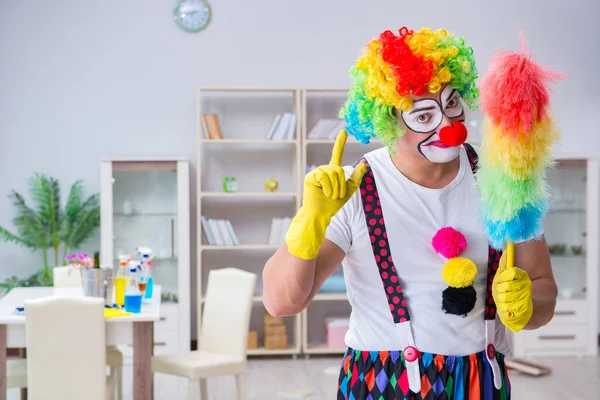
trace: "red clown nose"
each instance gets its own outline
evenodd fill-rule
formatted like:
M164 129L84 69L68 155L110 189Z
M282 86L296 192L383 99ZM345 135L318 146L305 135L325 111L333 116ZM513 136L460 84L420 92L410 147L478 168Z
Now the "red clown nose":
M445 145L450 146L458 146L465 142L467 138L467 131L466 127L462 123L458 121L454 121L452 126L446 126L441 129L439 133L440 139Z

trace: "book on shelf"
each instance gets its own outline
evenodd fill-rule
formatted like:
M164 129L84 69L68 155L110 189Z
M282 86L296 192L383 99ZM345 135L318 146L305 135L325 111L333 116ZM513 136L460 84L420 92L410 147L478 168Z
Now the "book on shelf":
M266 140L291 140L295 138L296 129L297 123L297 114L287 112L282 114L277 114L271 123L270 128L266 136Z
M268 245L278 246L282 244L285 239L285 235L291 223L291 217L285 217L283 218L273 218L269 235L268 241Z
M230 221L222 219L213 219L202 216L201 221L202 227L207 241L209 245L224 246L234 246L239 245L239 242Z
M204 134L207 139L223 139L223 136L219 120L218 115L214 114L201 114L201 120Z
M325 118L319 118L316 122L310 129L307 133L307 139L312 140L334 140L340 131L345 128L346 124L344 120L339 119Z

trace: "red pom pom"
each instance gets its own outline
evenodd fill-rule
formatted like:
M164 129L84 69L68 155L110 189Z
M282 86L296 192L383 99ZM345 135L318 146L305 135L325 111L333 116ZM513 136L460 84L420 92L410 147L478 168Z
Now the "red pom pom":
M456 257L462 253L466 249L467 243L465 236L463 234L451 227L444 227L437 231L432 240L432 244L435 251L448 259Z
M453 126L446 126L440 130L439 136L441 141L448 146L458 146L465 142L467 138L467 131L466 127L462 123L458 121L454 121Z

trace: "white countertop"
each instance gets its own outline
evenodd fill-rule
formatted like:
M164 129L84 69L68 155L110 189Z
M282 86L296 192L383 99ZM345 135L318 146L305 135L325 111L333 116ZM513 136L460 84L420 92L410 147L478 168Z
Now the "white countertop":
M36 299L46 297L83 297L83 292L81 287L67 288L41 287L19 287L11 290L10 292L0 299L0 324L13 325L25 324L25 315L14 313L18 307L24 307L25 300ZM153 297L150 299L144 299L141 312L127 316L110 318L106 319L106 323L137 322L159 321L160 317L161 291L160 285L155 285L153 289Z

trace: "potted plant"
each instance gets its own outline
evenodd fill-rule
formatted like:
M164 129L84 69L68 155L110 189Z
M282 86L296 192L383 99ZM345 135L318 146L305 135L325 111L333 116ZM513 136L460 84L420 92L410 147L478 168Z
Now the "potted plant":
M27 204L24 196L12 189L9 197L17 213L12 221L15 231L11 231L0 226L0 240L13 243L40 254L43 261L43 267L29 278L21 279L14 276L0 283L0 289L7 291L16 286L52 286L52 274L51 267L62 265L69 251L78 249L84 241L90 237L100 225L100 217L99 194L94 194L84 199L83 183L80 179L71 186L66 203L62 206L61 192L58 180L41 174L35 174L28 182L30 196L32 201L32 205Z

